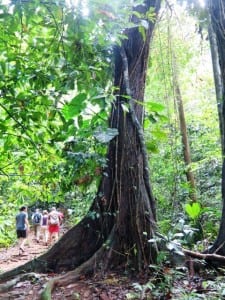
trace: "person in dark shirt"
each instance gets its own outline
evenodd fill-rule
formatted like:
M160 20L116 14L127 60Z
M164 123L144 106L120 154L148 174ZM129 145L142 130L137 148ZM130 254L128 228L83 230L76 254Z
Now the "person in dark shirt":
M23 206L20 208L20 212L16 215L16 229L17 237L19 240L18 247L19 245L19 255L20 255L25 251L24 248L25 242L26 242L29 229L29 225L27 211L27 207Z
M37 243L39 243L40 234L42 219L42 214L41 214L39 209L36 209L34 214L32 216L33 225L35 238Z

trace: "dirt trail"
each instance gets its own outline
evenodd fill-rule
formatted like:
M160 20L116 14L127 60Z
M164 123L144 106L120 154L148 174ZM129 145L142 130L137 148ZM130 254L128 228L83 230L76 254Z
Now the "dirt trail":
M96 274L93 278L85 278L85 276L70 285L56 288L53 292L52 299L57 300L70 300L74 299L89 300L122 300L127 299L126 295L132 290L130 281L116 274L110 274L108 280ZM27 243L25 247L26 253L27 254L19 255L19 250L17 245L11 247L7 249L0 249L0 273L13 269L37 257L48 250L50 246L45 246L41 240L38 244L34 238L33 232L31 232ZM40 292L41 292L45 283L50 279L58 275L53 273L49 274L40 274L37 280L27 280L19 282L9 290L0 293L0 300L40 300Z
M7 249L0 249L0 271L1 273L12 269L21 265L47 251L49 247L44 245L44 242L40 241L39 243L36 242L34 238L33 232L31 232L29 236L28 240L25 246L25 250L24 254L20 255L19 256L19 252L18 245L17 244Z

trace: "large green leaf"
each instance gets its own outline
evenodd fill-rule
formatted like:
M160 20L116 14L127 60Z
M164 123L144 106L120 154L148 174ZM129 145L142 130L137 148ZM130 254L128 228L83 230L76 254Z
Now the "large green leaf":
M191 204L189 204L189 203L185 205L185 210L189 216L190 218L195 219L198 217L199 217L199 216L201 212L201 207L200 203L196 202L195 202Z
M95 131L94 136L99 142L103 143L107 143L111 141L114 137L118 135L118 129L114 128L107 128L104 132L100 127L99 129Z
M160 103L152 102L147 102L147 103L146 105L149 110L155 112L163 112L161 111L165 110L165 106Z
M71 119L80 114L82 110L86 107L86 104L83 102L86 100L87 96L85 93L80 93L71 100L71 102L65 104L62 109L63 114L66 120L67 120Z

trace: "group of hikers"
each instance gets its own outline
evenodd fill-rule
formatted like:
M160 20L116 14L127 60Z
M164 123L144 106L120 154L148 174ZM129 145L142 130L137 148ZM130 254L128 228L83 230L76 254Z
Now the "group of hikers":
M34 230L34 236L37 243L41 242L40 241L40 237L43 236L43 241L46 246L51 245L58 240L59 236L60 226L62 223L64 217L63 213L59 211L54 207L52 207L49 212L46 210L41 211L37 208L31 217L32 226ZM25 244L27 240L30 230L30 224L28 218L27 206L22 206L19 212L16 216L16 231L18 240L19 255L22 255L25 251Z

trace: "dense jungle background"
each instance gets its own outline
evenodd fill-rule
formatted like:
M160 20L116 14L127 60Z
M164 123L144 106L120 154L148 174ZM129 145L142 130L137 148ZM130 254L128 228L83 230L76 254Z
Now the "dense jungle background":
M150 224L157 223L153 233L142 230L142 234L147 236L149 245L157 245L157 256L149 260L148 265L152 275L147 276L139 262L137 269L127 261L127 267L121 269L126 280L126 289L120 293L112 291L111 284L116 286L114 272L106 284L108 292L102 292L85 296L80 292L67 293L67 299L223 299L225 292L224 270L217 267L206 268L201 261L198 270L186 265L183 248L200 254L211 247L217 238L222 214L222 197L221 190L223 149L224 145L221 113L223 90L217 49L209 11L210 4L196 1L163 1L157 14L157 1L147 1L149 6L146 13L140 9L142 1L114 1L112 5L104 1L15 1L0 0L0 7L0 212L0 253L16 245L15 216L22 205L27 205L29 218L35 208L48 209L53 205L64 210L71 209L72 213L65 221L68 229L80 224L85 216L94 221L99 218L101 210L94 209L93 200L99 197L104 206L104 194L101 189L103 178L112 177L108 171L110 153L109 148L120 135L120 127L110 126L113 122L112 111L116 106L118 94L126 94L120 102L120 113L125 120L133 111L128 102L134 99L134 105L140 106L143 113L139 115L139 120L143 125L143 137L145 142L151 192L156 202L156 219L152 211ZM115 85L117 58L114 54L115 47L123 47L124 40L129 42L129 29L138 28L138 33L145 42L148 29L147 21L154 25L147 64L143 99L136 98L129 91L129 85L124 72L123 76L124 92ZM129 259L139 251L127 241L122 243L132 249ZM107 219L109 229L102 240L113 232L111 221ZM127 55L129 64L129 47L124 45ZM111 215L118 213L117 205ZM62 264L58 268L54 273L60 273ZM58 299L64 299L60 291ZM3 278L5 269L0 269ZM91 280L84 275L83 280ZM123 54L122 63L126 66ZM116 166L117 159L111 163ZM133 183L134 190L139 188ZM99 277L99 268L95 270Z

